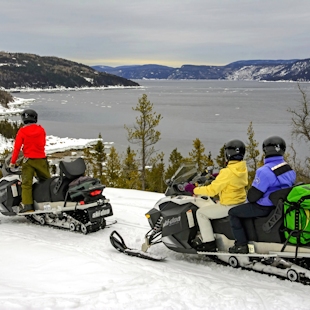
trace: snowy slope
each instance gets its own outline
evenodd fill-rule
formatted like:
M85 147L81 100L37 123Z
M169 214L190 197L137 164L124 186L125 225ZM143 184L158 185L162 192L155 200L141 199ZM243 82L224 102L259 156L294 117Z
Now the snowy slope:
M118 223L109 228L87 235L32 224L23 217L5 217L0 214L0 309L167 309L289 309L310 309L309 286L282 280L270 276L220 265L197 255L185 255L173 252L160 244L150 249L151 253L166 256L165 262L155 262L127 256L116 251L109 242L109 235L115 229L120 233L129 247L140 248L145 234L149 229L145 214L163 194L121 189L105 188L104 193L111 201L115 215L107 220L117 219Z

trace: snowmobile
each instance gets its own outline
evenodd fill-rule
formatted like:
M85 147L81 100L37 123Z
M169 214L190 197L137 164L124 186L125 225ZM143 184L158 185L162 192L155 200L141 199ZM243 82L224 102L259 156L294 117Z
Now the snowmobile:
M97 231L106 227L106 218L113 215L112 207L108 200L102 193L105 187L98 179L85 176L86 166L83 158L78 158L71 162L59 161L59 174L41 182L34 178L32 187L33 191L34 207L34 212L19 213L21 201L21 169L9 169L10 154L5 160L1 168L3 176L0 180L0 212L6 216L24 216L32 222L44 225L48 225L66 229L73 231L80 231L84 234Z
M266 217L244 219L243 223L249 242L249 254L233 254L228 252L229 247L234 246L234 237L230 226L229 217L211 220L217 247L217 252L199 252L192 246L192 242L199 233L196 212L199 207L213 205L217 202L208 196L193 196L185 191L185 186L190 182L199 186L205 184L208 174L204 176L200 173L194 164L185 164L178 169L171 179L166 181L167 187L165 194L146 215L151 228L145 236L145 240L140 250L131 249L127 247L122 237L115 231L111 232L110 239L111 243L117 250L126 254L159 261L165 259L161 257L155 257L146 251L151 247L161 242L170 250L182 253L204 255L218 262L235 267L239 267L273 275L293 281L306 283L310 283L310 246L298 246L288 243L284 236L283 229L283 202L291 189L282 189L271 194L270 198L276 208Z

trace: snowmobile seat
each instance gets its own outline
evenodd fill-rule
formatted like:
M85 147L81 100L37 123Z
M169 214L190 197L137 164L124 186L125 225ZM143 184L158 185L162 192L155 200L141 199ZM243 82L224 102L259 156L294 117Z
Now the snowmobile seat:
M211 220L212 225L214 233L224 234L228 239L233 240L234 240L234 238L231 227L229 217L228 215L227 217L216 219Z
M279 209L275 209L266 217L264 217L256 218L254 222L255 228L256 234L257 232L258 240L256 241L262 242L284 243L284 236L282 228L283 224L282 221L277 220L271 227L269 224L273 218L278 218L278 215L283 212L282 207ZM266 227L268 227L267 231Z
M54 178L51 178L41 182L34 183L32 188L33 190L33 199L37 202L49 202L51 201L50 188L52 181L53 183Z
M214 233L224 234L228 239L233 240L234 240L234 236L231 227L229 217L228 215L227 217L219 219L215 219L211 220L212 225ZM246 219L241 219L242 224L246 233L248 240L255 241L259 240L256 232L254 228L255 226L254 222L255 218L248 218Z
M67 179L68 178L63 178L61 183L59 187L58 188L60 177L54 177L50 189L51 200L52 202L59 201L65 201L67 197L68 187L71 180ZM57 191L55 191L55 188L57 187Z
M287 188L278 190L274 192L269 195L269 199L271 200L274 205L274 206L278 206L277 205L279 201L280 200L284 201L293 187L289 187Z
M59 166L61 175L64 174L68 179L73 180L85 174L86 166L84 160L81 158L77 158L77 159L71 162L60 161Z
M55 176L43 182L35 183L33 186L33 197L36 202L47 202L64 201L66 197L68 186L71 181L67 179L62 180L61 184L57 191L54 191L55 187L58 185L59 177Z
M66 180L73 181L79 177L83 176L86 170L86 166L84 160L81 158L77 158L77 159L71 162L60 161L59 165L60 173L57 183L53 189L53 193L54 195L58 195L58 193L60 190L65 179ZM66 182L66 186L70 183Z
M258 241L265 242L275 242L280 243L284 242L284 237L282 229L283 220L283 203L287 196L290 191L291 191L292 187L279 190L272 193L269 197L275 207L270 214L266 217L256 218L254 222L258 237Z

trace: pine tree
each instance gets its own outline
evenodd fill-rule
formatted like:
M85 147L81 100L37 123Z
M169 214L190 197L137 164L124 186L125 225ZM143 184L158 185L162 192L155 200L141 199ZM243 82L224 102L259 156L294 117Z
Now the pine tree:
M93 169L94 177L99 178L102 183L106 183L106 180L104 171L104 167L106 160L107 156L106 156L104 144L103 145L101 134L99 134L98 138L99 138L93 149L93 154L94 162L93 160L94 165Z
M199 170L199 171L203 171L207 166L213 165L213 160L211 159L211 155L210 151L208 156L205 155L205 148L200 139L196 138L193 142L193 149L189 154L190 157L192 162L196 163Z
M165 175L165 179L170 179L174 174L180 166L184 161L184 160L180 152L177 151L177 148L175 148L171 153L169 157L169 165L166 171Z
M105 168L105 175L106 185L112 187L120 187L121 167L120 159L115 147L112 146L109 154L107 157Z
M120 182L120 187L122 188L137 189L141 189L141 182L139 177L138 164L136 158L136 154L129 146L126 151L125 157L123 161L121 166L122 168Z
M104 142L103 144L101 134L99 134L97 143L92 147L83 149L83 155L86 166L86 172L87 174L99 179L103 185L104 184L106 183L104 167L106 160L106 156Z
M260 154L259 150L257 148L259 144L254 138L254 133L252 121L250 123L247 131L248 141L246 144L246 148L245 159L247 163L248 169L248 183L250 187L254 179L256 171L262 164L262 162L261 164L262 159L258 159Z
M90 176L93 175L93 168L94 164L93 161L93 157L91 153L91 148L88 147L83 149L83 157L86 167L86 169L85 174Z
M139 102L133 110L139 112L140 116L136 117L136 123L133 128L127 127L129 126L124 126L128 133L128 141L131 143L140 145L141 175L142 190L145 190L146 176L146 167L149 163L152 157L155 152L154 146L160 139L161 134L156 128L159 124L162 116L153 111L153 104L147 99L147 95L143 94L141 98L139 98Z
M225 145L223 145L220 150L219 154L216 158L216 160L215 158L217 164L219 168L223 168L226 167L227 164L226 163L227 161L225 155Z
M164 155L165 154L161 153L156 156L156 157L151 159L151 166L150 168L146 170L146 188L148 191L157 192L163 193L165 188L164 177L164 173L165 169L163 159L164 159Z

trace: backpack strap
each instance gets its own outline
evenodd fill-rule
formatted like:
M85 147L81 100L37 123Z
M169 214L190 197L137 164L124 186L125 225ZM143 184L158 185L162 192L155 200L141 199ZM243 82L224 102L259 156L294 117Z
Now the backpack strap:
M310 199L310 195L306 195L302 197L301 197L297 203L300 204L305 200Z
M274 172L274 173L277 177L278 176L292 170L292 169L288 163L286 162L282 162L284 163L281 163L272 167L269 168Z

